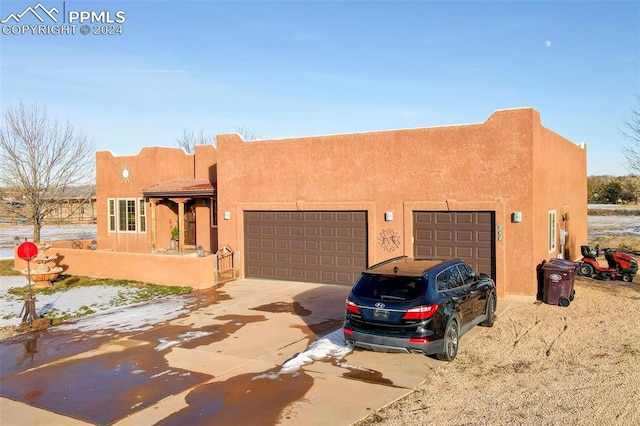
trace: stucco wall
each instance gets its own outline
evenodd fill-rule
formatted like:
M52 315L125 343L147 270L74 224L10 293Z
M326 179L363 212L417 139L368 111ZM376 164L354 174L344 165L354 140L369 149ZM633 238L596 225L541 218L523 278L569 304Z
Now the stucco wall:
M532 109L497 111L485 123L454 126L245 142L236 134L218 136L219 245L227 244L242 253L244 237L243 214L244 210L364 210L368 212L369 263L373 264L394 255L413 255L411 216L414 210L490 210L496 212L496 225L502 228L502 239L496 242L496 264L499 295L535 295L535 267L540 260L534 249L546 234L534 232L534 128L540 128L538 113ZM392 228L402 237L400 251L391 255L378 246L377 237L381 229ZM567 140L554 141L550 134L540 131L540 143L553 144L557 143L570 144ZM583 162L583 153L569 152L562 162ZM510 223L510 214L515 211L521 212L528 222L517 224ZM553 174L555 169L537 163L537 174ZM385 211L394 211L394 222L384 222ZM580 177L575 170L575 181L583 179L586 186L586 173ZM230 220L221 219L226 210L230 213ZM582 191L575 186L566 191Z
M151 251L151 205L147 202L147 231L143 233L108 232L107 198L143 198L142 189L160 183L180 178L210 178L215 174L216 150L213 145L196 146L196 154L187 154L182 148L156 147L143 148L138 155L130 156L114 156L110 151L100 151L96 153L96 183L98 219L97 223L98 247L102 249L142 253ZM208 206L197 205L197 231L198 239L207 251L215 251L216 247L211 242L216 240L217 230L209 227ZM166 248L169 244L171 224L175 224L175 214L166 209L157 209L158 248ZM129 174L127 178L122 177L121 171L126 167Z
M101 249L110 249L118 251L139 252L150 251L151 245L149 228L146 233L108 233L107 198L142 198L142 189L161 182L181 177L193 177L193 156L187 155L182 148L155 148L143 148L137 156L114 156L110 151L100 151L96 153L96 186L98 219L97 223L98 245ZM125 166L129 171L129 178L123 178L121 171ZM150 225L150 216L147 224ZM169 232L167 229L167 241Z
M207 207L196 204L198 241L213 241L205 250L213 252L224 244L238 251L243 263L244 241L243 212L247 210L365 210L368 216L368 262L372 264L396 255L413 255L412 212L422 210L480 210L496 212L496 279L499 297L533 297L537 291L536 266L543 260L557 256L557 251L548 251L548 210L557 210L559 229L563 224L569 232L567 252L571 258L579 258L579 245L586 242L587 230L586 204L586 150L541 125L539 112L530 108L496 111L484 123L463 125L245 142L237 134L217 136L218 147L196 145L196 155L189 155L179 148L145 148L137 156L115 157L109 152L97 152L98 232L98 249L150 252L151 208L147 209L148 229L146 234L107 233L106 198L142 198L141 188L183 177L217 181L218 228L208 226ZM378 234L390 227L401 237L399 250L389 254L378 243ZM159 245L169 238L168 210L157 216ZM511 223L512 212L521 212L522 223ZM388 211L394 212L394 221L385 222L383 214ZM125 180L119 172L126 166L131 175ZM569 219L562 223L564 213Z
M83 248L72 248L68 242L61 242L53 243L51 248L46 251L48 256L57 256L55 265L63 268L62 274L102 278L125 279L157 284L188 286L199 289L208 288L214 285L215 264L213 255L204 257L117 252L109 250L87 250L90 241L81 241ZM20 259L15 255L15 268L20 270L28 268L26 262ZM53 262L47 265L54 266Z
M587 151L586 144L577 145L541 125L540 130L540 137L536 139L534 162L534 199L540 208L536 211L535 224L536 230L547 229L549 210L556 210L558 219L557 226L557 233L556 250L549 252L547 238L536 241L540 245L535 248L539 261L556 257L560 251L559 230L564 227L568 233L564 256L571 260L581 259L580 246L587 243L588 234L587 211L587 163L586 159Z
M217 226L211 226L211 221L210 206L204 207L200 203L196 206L197 222L197 238L198 244L203 246L204 250L215 253L218 248L217 244L218 238L218 231ZM212 145L195 145L195 179L207 179L211 182L216 182L217 178L217 149Z

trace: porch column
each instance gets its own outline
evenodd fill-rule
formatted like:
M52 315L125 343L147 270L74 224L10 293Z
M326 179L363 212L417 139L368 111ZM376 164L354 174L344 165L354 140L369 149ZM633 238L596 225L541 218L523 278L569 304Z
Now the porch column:
M178 203L178 221L177 223L179 231L179 238L178 242L179 246L179 253L184 255L184 244L185 246L184 239L184 204L191 198L171 198L171 201Z
M151 253L155 253L157 249L157 214L156 210L159 200L155 199L150 200L151 210Z

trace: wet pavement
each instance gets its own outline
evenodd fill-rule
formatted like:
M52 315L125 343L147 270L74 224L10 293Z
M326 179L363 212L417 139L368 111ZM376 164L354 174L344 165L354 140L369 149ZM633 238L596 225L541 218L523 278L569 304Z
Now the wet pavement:
M340 327L349 287L261 280L241 280L187 297L188 312L158 323L151 320L148 327L138 317L136 327L115 325L103 314L105 328L96 330L94 318L0 341L0 423L4 425L20 424L177 425L241 424L264 425L283 424L348 425L415 389L441 362L425 356L354 351L343 342ZM482 329L476 328L462 338L462 346Z
M210 376L170 367L162 353L151 350L145 345L135 345L113 353L96 354L88 358L66 359L62 362L47 363L35 369L1 378L1 396L97 424L110 424L124 417L133 411L138 411L150 406L168 396L185 390L209 380ZM41 338L39 344L48 345L48 339Z

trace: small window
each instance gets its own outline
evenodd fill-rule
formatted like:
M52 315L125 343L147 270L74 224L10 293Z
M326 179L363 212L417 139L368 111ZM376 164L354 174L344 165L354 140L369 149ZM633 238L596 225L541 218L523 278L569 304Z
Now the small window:
M143 199L139 199L139 208L138 212L139 228L139 232L141 233L145 233L146 231L146 209L145 200Z
M108 231L111 232L116 232L116 218L115 199L108 199Z
M210 207L211 213L211 226L213 227L217 227L218 223L217 222L217 200L212 198L211 201L211 209Z
M548 214L548 249L550 253L556 250L556 242L557 236L556 232L557 227L556 214L556 210L551 210Z

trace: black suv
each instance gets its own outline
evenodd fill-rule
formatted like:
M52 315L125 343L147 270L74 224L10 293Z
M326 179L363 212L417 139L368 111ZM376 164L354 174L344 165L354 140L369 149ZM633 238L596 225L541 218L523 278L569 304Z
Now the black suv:
M475 325L493 326L495 309L497 301L494 281L484 274L478 274L462 260L418 260L405 257L399 257L375 265L364 271L354 286L346 302L346 316L343 329L345 341L357 347L386 352L411 352L437 356L440 360L453 360L457 354L459 338Z

